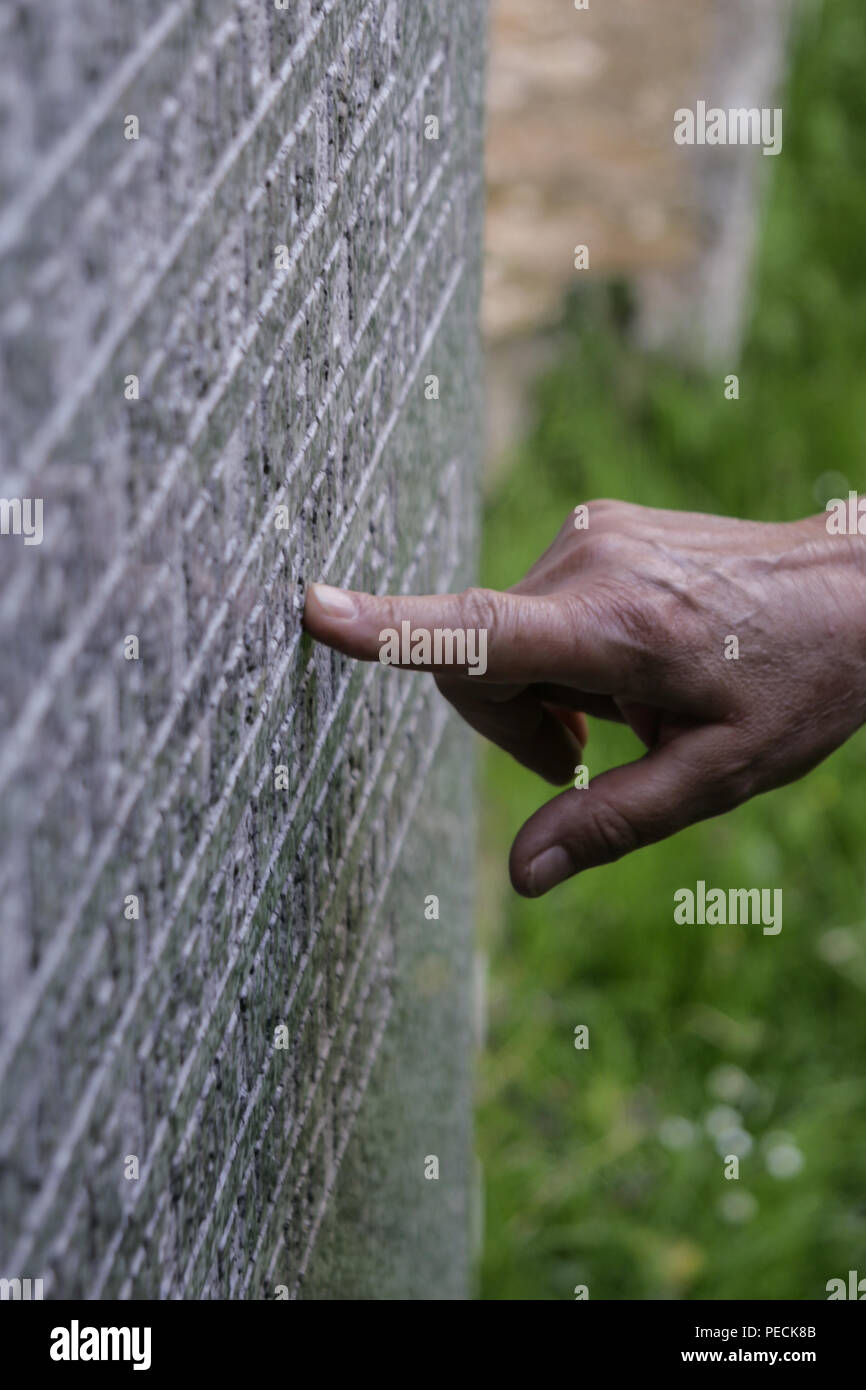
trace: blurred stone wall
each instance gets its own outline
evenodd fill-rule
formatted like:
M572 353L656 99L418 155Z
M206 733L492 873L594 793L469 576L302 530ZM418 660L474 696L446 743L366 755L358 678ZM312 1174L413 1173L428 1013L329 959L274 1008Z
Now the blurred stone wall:
M687 359L729 362L738 352L747 312L749 280L763 182L774 163L755 150L679 148L673 141L673 112L702 98L721 107L778 105L791 7L788 0L592 0L587 10L576 10L571 0L491 0L491 45L488 104L486 261L483 321L489 351L489 449L497 453L520 428L524 386L545 362L544 344L534 335L558 320L565 291L575 284L574 246L586 243L591 252L591 277L623 277L634 289L639 340Z
M473 580L478 449L483 0L72 0L52 8L10 0L0 5L0 416L0 636L0 1277L44 1279L46 1298L464 1297L469 1281L472 773L467 739L427 680L356 665L310 643L300 629L304 585L315 579L386 592L459 589ZM43 505L41 545L15 531L20 502Z

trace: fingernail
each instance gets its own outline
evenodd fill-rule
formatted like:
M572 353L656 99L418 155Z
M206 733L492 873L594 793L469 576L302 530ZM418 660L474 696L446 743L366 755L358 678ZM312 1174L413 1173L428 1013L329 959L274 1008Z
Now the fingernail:
M314 584L310 587L321 609L329 616L342 619L347 619L355 616L357 612L355 601L349 593L338 588L324 584Z
M561 846L554 846L544 851L530 862L528 877L532 896L540 896L559 884L572 875L574 870L570 854Z

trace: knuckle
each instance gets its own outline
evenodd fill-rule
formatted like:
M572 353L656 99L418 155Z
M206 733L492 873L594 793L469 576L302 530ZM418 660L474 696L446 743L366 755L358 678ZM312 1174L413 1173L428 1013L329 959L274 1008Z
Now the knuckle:
M639 653L656 652L663 645L669 634L668 626L662 621L655 606L637 586L617 583L617 591L614 605L619 626L631 646Z
M588 505L590 523L594 517L601 518L615 513L621 508L622 504L615 499L605 498L593 499Z
M591 595L574 590L567 590L557 595L556 600L559 613L567 631L574 633L586 633L589 623L600 629L604 625L606 608L603 596L597 593Z
M495 628L497 615L497 604L493 591L484 588L470 587L461 594L460 605L461 620L464 627L491 631Z
M718 793L726 811L734 809L752 798L757 792L759 775L755 759L744 752L728 761L720 773L718 784Z
M641 843L641 838L636 828L622 809L610 801L599 799L593 809L592 829L598 852L599 862L612 862L621 858L638 848Z
M606 529L593 531L591 525L587 535L586 545L593 563L602 566L618 564L621 559L623 551L623 539L617 531Z

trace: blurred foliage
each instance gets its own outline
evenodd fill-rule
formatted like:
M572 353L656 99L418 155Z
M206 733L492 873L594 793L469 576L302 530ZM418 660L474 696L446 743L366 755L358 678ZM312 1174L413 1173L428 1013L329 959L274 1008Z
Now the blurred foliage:
M569 1299L581 1282L595 1299L826 1298L825 1283L855 1267L866 1276L866 911L864 905L866 738L862 733L803 781L562 887L536 903L519 900L507 883L507 854L513 835L549 791L498 751L486 750L481 901L483 945L490 957L488 1040L482 1066L477 1138L485 1180L485 1234L480 1296L491 1299ZM580 294L569 306L557 365L538 385L534 429L487 501L484 583L507 588L532 564L576 503L604 495L652 505L781 520L812 513L847 486L865 488L866 399L866 32L857 0L828 0L804 12L785 100L785 146L772 168L748 337L741 362L712 375L692 374L628 346L621 291ZM784 887L784 929L776 938L755 927L680 927L673 923L673 892L702 878L710 885ZM592 774L641 752L630 732L592 720L588 759ZM726 1181L716 1131L734 1125L746 1134L739 1181ZM723 399L725 371L741 375L740 402ZM576 1051L573 1034L579 1023L590 1027L590 1050Z

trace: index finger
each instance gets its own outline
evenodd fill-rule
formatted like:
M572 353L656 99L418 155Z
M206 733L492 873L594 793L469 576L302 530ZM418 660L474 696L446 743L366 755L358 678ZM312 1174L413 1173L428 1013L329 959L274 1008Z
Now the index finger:
M617 681L615 666L622 655L582 599L574 592L536 596L473 587L459 594L415 596L377 596L315 583L307 589L304 624L313 637L352 657L411 670L453 673L493 681L574 683L590 691L608 692Z

